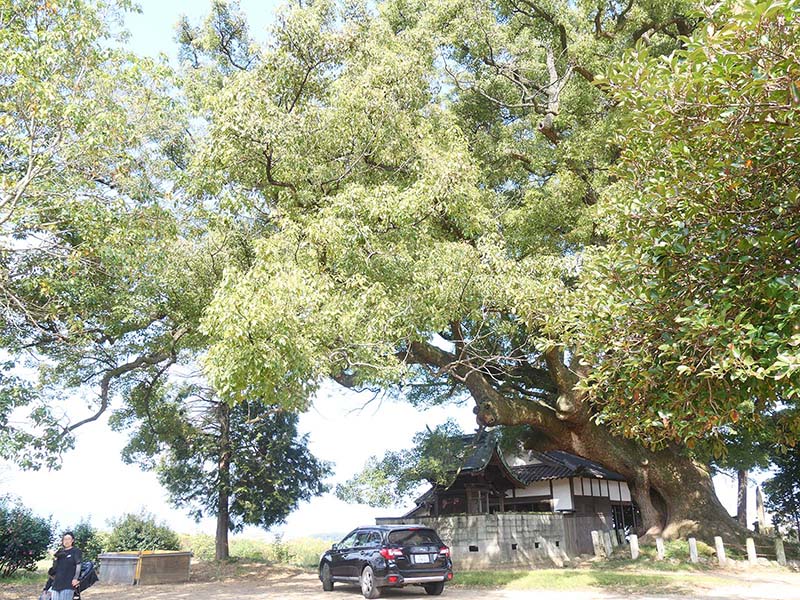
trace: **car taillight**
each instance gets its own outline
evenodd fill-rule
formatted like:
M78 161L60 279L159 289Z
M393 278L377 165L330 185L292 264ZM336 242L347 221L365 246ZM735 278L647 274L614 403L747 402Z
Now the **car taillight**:
M445 557L449 557L450 555L450 549L447 547L441 547L439 551L439 554L445 556Z
M401 549L391 548L382 548L380 551L380 555L387 560L391 560L395 558L403 556L403 553Z

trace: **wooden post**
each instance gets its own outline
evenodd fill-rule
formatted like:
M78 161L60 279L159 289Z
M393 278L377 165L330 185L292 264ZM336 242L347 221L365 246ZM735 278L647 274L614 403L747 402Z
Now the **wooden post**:
M695 538L691 537L688 539L690 558L691 563L698 563L699 561L697 546L697 542Z
M726 565L726 557L723 540L720 536L715 536L714 541L715 543L716 553L718 560L719 565Z
M638 559L639 553L639 549L638 536L634 534L629 535L629 539L631 554L632 559L634 560Z
M593 547L595 556L599 557L603 556L603 544L602 544L600 532L596 530L592 530L591 533Z
M657 557L658 560L665 560L665 547L663 538L657 537L656 539Z
M778 564L784 566L787 564L784 546L782 538L776 538L775 541L776 555Z
M613 551L611 539L611 535L609 531L606 530L602 532L605 553L607 557L612 557Z
M757 556L754 542L753 538L747 538L746 543L747 548L748 560L751 565L757 565Z

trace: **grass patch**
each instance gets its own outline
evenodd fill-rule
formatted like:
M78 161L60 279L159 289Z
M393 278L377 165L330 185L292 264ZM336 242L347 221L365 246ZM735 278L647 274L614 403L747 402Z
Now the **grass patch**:
M630 571L640 571L644 570L671 573L707 571L716 567L716 562L708 559L698 563L692 563L687 560L672 559L660 560L643 556L636 560L616 554L612 558L602 561L596 561L588 563L588 568L595 570Z
M0 578L0 584L28 585L41 583L43 585L47 578L47 570L51 567L52 561L48 559L37 562L35 571L23 570L18 570L10 576L5 578Z
M691 573L673 574L647 573L638 572L634 573L615 570L583 569L545 569L528 571L476 571L455 573L454 585L481 588L501 588L511 590L533 590L542 589L553 590L610 589L620 593L681 594L687 592L702 584L720 583L722 580L704 575Z

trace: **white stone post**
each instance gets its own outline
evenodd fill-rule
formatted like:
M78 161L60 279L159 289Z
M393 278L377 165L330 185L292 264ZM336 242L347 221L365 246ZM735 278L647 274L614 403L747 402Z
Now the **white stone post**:
M699 561L697 546L697 542L695 538L691 537L688 539L690 558L691 563L698 563Z
M665 547L663 538L657 536L656 540L657 558L659 560L665 560Z
M639 549L638 536L634 534L630 534L629 539L631 554L632 559L634 560L638 559L639 555Z
M787 564L784 546L782 538L776 538L775 541L776 555L778 564L784 566Z
M611 543L613 548L615 548L619 546L619 541L616 530L613 530L608 533L610 533Z
M602 532L603 538L604 549L607 557L612 557L613 549L611 540L611 536L610 532L606 530Z
M719 565L726 565L726 557L723 540L720 536L715 536L714 538L716 553L718 560Z
M754 542L753 538L747 538L746 543L748 558L749 563L752 565L757 565L757 556Z
M591 533L593 547L595 556L599 557L603 556L603 544L602 544L600 532L596 530L592 530Z

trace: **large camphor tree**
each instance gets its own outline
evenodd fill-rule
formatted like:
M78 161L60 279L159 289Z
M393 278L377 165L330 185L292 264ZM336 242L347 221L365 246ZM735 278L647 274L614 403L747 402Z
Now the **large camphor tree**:
M323 0L286 7L253 65L193 87L209 125L192 161L194 192L203 197L225 197L227 208L265 224L249 268L229 267L204 318L204 329L215 334L206 362L214 386L232 398L257 392L277 404L309 397L326 376L348 387L379 385L422 405L471 399L481 426L519 426L523 442L534 448L560 448L598 461L628 478L649 535L736 535L741 531L717 500L706 462L697 460L691 447L739 429L758 428L761 413L797 387L797 333L790 329L797 296L797 266L786 253L797 244L797 196L789 194L796 137L793 57L797 33L797 4L710 10L682 1L574 2L551 0L333 2ZM775 429L791 444L796 430L788 417Z

